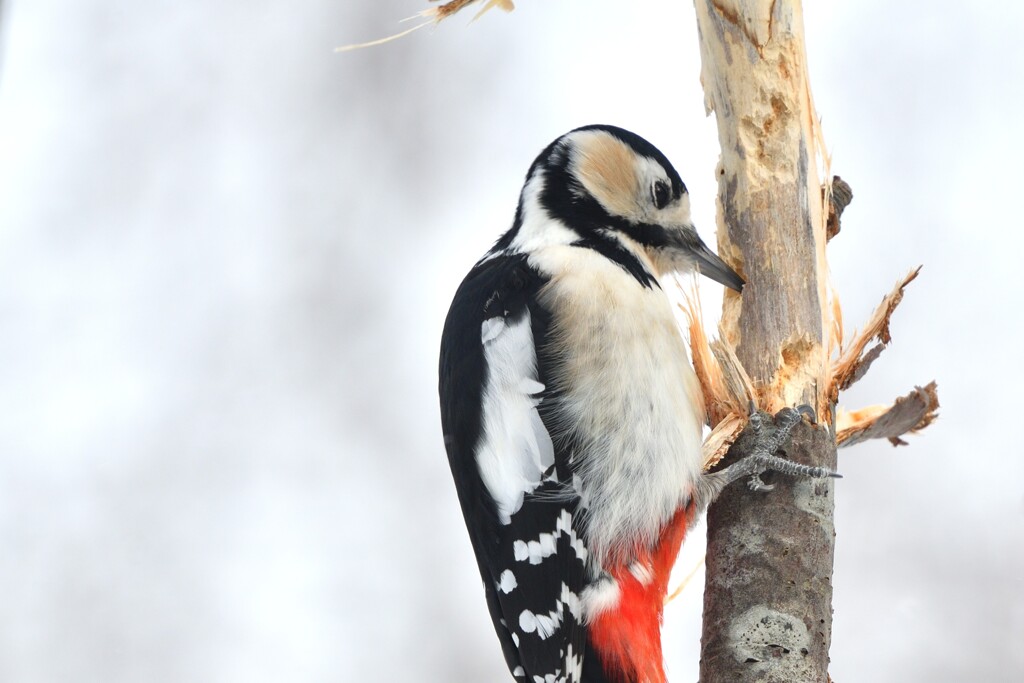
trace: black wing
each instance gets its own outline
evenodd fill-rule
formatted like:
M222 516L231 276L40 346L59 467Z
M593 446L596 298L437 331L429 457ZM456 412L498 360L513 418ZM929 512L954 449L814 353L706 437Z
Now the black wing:
M566 451L554 444L536 406L550 396L544 386L548 363L544 341L551 316L537 302L537 293L546 280L520 255L497 255L478 264L461 284L449 312L442 337L440 368L440 394L443 432L451 468L480 569L492 618L510 670L517 679L581 682L585 636L578 602L586 581L586 549L577 534L577 503Z

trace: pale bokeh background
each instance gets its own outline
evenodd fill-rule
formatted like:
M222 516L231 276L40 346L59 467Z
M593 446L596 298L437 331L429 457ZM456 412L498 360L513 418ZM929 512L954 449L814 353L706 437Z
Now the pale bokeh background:
M333 46L383 36L426 4L416 0L197 1L6 0L0 23L0 680L14 682L506 681L443 453L435 396L437 344L449 300L464 272L510 222L522 176L538 150L572 126L607 121L638 131L668 153L691 189L698 226L713 243L717 139L713 120L704 118L692 5L675 0L522 0L511 16L495 12L469 27L465 17L382 48L334 55ZM851 329L910 266L926 264L893 322L894 343L848 400L853 407L892 398L935 377L943 401L942 420L904 449L872 444L841 453L832 674L839 681L976 681L1024 679L1024 468L1018 436L1021 321L1020 120L1024 105L1024 4L808 1L808 49L815 95L837 172L852 183L856 197L829 255ZM698 578L667 611L672 680L696 680L702 583ZM696 534L679 566L694 567L703 540Z

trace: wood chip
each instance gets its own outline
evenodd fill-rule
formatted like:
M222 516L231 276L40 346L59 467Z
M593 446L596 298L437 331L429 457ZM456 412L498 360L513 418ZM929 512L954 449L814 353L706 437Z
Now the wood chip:
M719 422L703 443L703 470L706 471L720 462L742 431L748 420L746 416L734 413L730 413Z

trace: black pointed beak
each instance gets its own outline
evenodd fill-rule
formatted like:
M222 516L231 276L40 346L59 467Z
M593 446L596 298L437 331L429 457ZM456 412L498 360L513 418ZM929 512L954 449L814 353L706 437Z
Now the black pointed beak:
M704 244L692 224L686 224L668 227L654 224L633 224L621 229L626 235L649 248L666 251L675 266L688 271L691 264L703 275L740 293L745 283L744 279Z
M746 281L738 274L717 255L710 250L702 241L693 246L691 252L695 260L698 271L703 275L740 293Z

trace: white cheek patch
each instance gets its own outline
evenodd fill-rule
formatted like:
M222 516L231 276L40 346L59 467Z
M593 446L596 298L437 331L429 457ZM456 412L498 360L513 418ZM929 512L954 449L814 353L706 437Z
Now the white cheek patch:
M509 524L512 515L520 509L524 496L539 487L544 473L554 462L553 444L537 410L544 387L537 379L536 359L529 311L513 323L499 316L486 320L481 324L481 335L487 371L484 388L482 412L483 434L475 456L482 480L497 506L498 517L501 524Z

